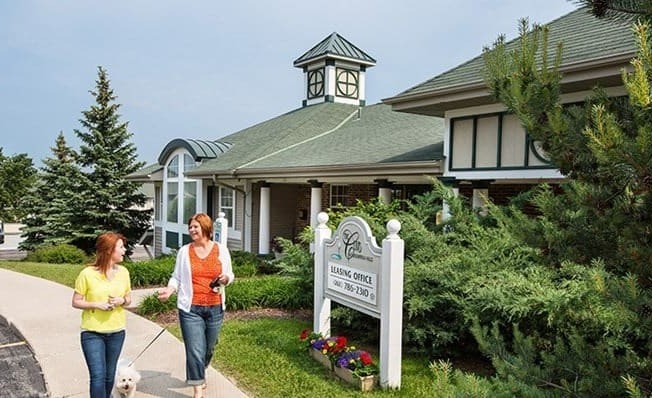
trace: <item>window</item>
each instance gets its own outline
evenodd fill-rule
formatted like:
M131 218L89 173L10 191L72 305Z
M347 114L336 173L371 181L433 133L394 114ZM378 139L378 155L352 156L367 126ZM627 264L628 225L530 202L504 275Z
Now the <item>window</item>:
M169 222L178 223L178 181L167 182L167 216L166 220Z
M337 95L340 96L350 98L358 98L358 72L350 70L337 68L336 76L337 74L336 83Z
M174 232L174 234L166 234L165 246L169 248L178 247L189 239L188 235L183 233L187 228L185 224L189 218L197 212L198 201L201 196L200 186L202 185L196 180L185 176L186 172L197 167L199 163L195 161L193 157L186 153L179 152L171 157L166 167L164 184L159 195L162 196L161 209L162 216L167 224L164 227L167 232Z
M323 95L324 91L324 73L323 69L318 69L309 72L308 77L308 98L314 98Z
M155 186L154 205L154 216L155 220L160 221L162 220L162 211L163 205L162 190L160 186Z
M232 189L224 187L220 187L219 210L220 211L225 213L225 218L227 219L229 228L233 230L235 221L234 216L235 211L234 198L234 192Z
M194 181L189 182L187 180L184 184L184 193L183 214L182 221L188 220L190 217L196 213L196 201L197 193L196 195L197 187L197 183Z
M330 185L330 208L343 208L348 206L349 198L349 185Z
M167 168L167 177L170 178L176 178L178 177L179 167L179 161L178 156L176 156L168 163Z
M186 172L193 169L197 167L197 164L191 156L187 154L184 154L184 172Z

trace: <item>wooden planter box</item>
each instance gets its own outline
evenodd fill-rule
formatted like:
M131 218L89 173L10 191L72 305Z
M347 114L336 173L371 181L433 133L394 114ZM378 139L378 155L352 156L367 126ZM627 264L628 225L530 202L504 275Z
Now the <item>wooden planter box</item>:
M364 392L373 390L377 383L377 376L367 376L359 377L353 374L351 370L337 366L335 366L334 371L337 376L348 383L353 385L357 387Z
M355 376L351 370L333 365L327 356L320 351L315 349L309 349L309 354L326 368L330 370L336 376L348 383L355 386L364 392L373 390L378 383L378 376L369 376L359 377Z
M320 351L312 348L308 350L310 355L316 360L323 365L323 366L332 371L333 369L333 365L328 357Z

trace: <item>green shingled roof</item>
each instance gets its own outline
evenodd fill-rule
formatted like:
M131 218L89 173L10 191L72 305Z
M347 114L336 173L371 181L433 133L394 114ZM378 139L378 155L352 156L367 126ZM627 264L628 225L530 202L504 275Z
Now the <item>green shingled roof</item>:
M356 165L416 161L432 161L442 159L442 150L434 144L442 141L444 127L442 119L425 116L411 115L392 111L390 105L378 104L363 108L339 128L327 134L319 136L271 156L250 163L246 168L304 167Z
M586 8L580 8L547 24L549 28L549 47L554 50L557 43L561 41L563 45L562 67L580 63L593 62L617 56L626 56L633 57L636 51L635 39L629 23L624 21L599 19L591 15ZM404 91L392 98L385 100L390 103L405 97L431 92L437 92L450 90L458 86L468 85L474 83L482 83L482 70L485 63L480 55L458 66ZM514 48L518 45L517 38L508 43L508 48ZM488 40L492 38L491 33L487 33ZM495 34L494 39L499 35Z
M144 180L146 181L150 179L151 174L152 174L163 169L163 166L157 163L155 163L146 166L126 176L129 180Z
M375 65L376 61L363 51L335 32L324 39L294 61L294 66L301 67L306 64L313 62L321 58L334 57L349 59L371 66Z
M201 165L186 174L193 176L219 174L231 174L253 169L296 168L323 166L379 164L397 162L420 161L434 161L442 158L441 145L435 145L443 140L443 119L395 112L388 105L380 104L364 107L335 103L322 103L298 109L220 139L233 145L230 150L216 158L203 161Z

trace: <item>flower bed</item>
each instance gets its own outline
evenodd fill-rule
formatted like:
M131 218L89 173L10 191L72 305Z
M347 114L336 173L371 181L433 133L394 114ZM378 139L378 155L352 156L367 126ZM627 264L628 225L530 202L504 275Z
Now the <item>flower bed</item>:
M356 386L363 391L368 391L373 389L377 385L379 369L368 352L363 350L358 350L353 346L347 345L347 339L343 336L334 336L325 338L320 334L303 330L300 336L300 339L308 350L310 355L341 379Z

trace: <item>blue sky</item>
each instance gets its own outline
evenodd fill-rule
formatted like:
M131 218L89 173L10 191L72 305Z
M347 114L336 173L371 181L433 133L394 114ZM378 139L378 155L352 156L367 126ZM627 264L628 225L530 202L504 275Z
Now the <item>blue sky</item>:
M300 107L304 92L302 71L292 66L293 61L332 32L337 32L377 60L377 64L367 72L367 104L377 103L477 56L502 33L510 39L516 37L519 18L528 17L531 22L546 23L578 8L573 1L565 0L333 0L325 2L298 0L179 1L165 0L14 0L0 2L0 142L4 155L27 153L39 167L43 158L51 156L51 149L59 132L63 132L70 146L78 148L79 143L73 131L81 128L79 120L94 101L89 91L94 89L98 65L107 69L123 120L128 122L141 161L153 164L168 141L177 138L216 139Z

